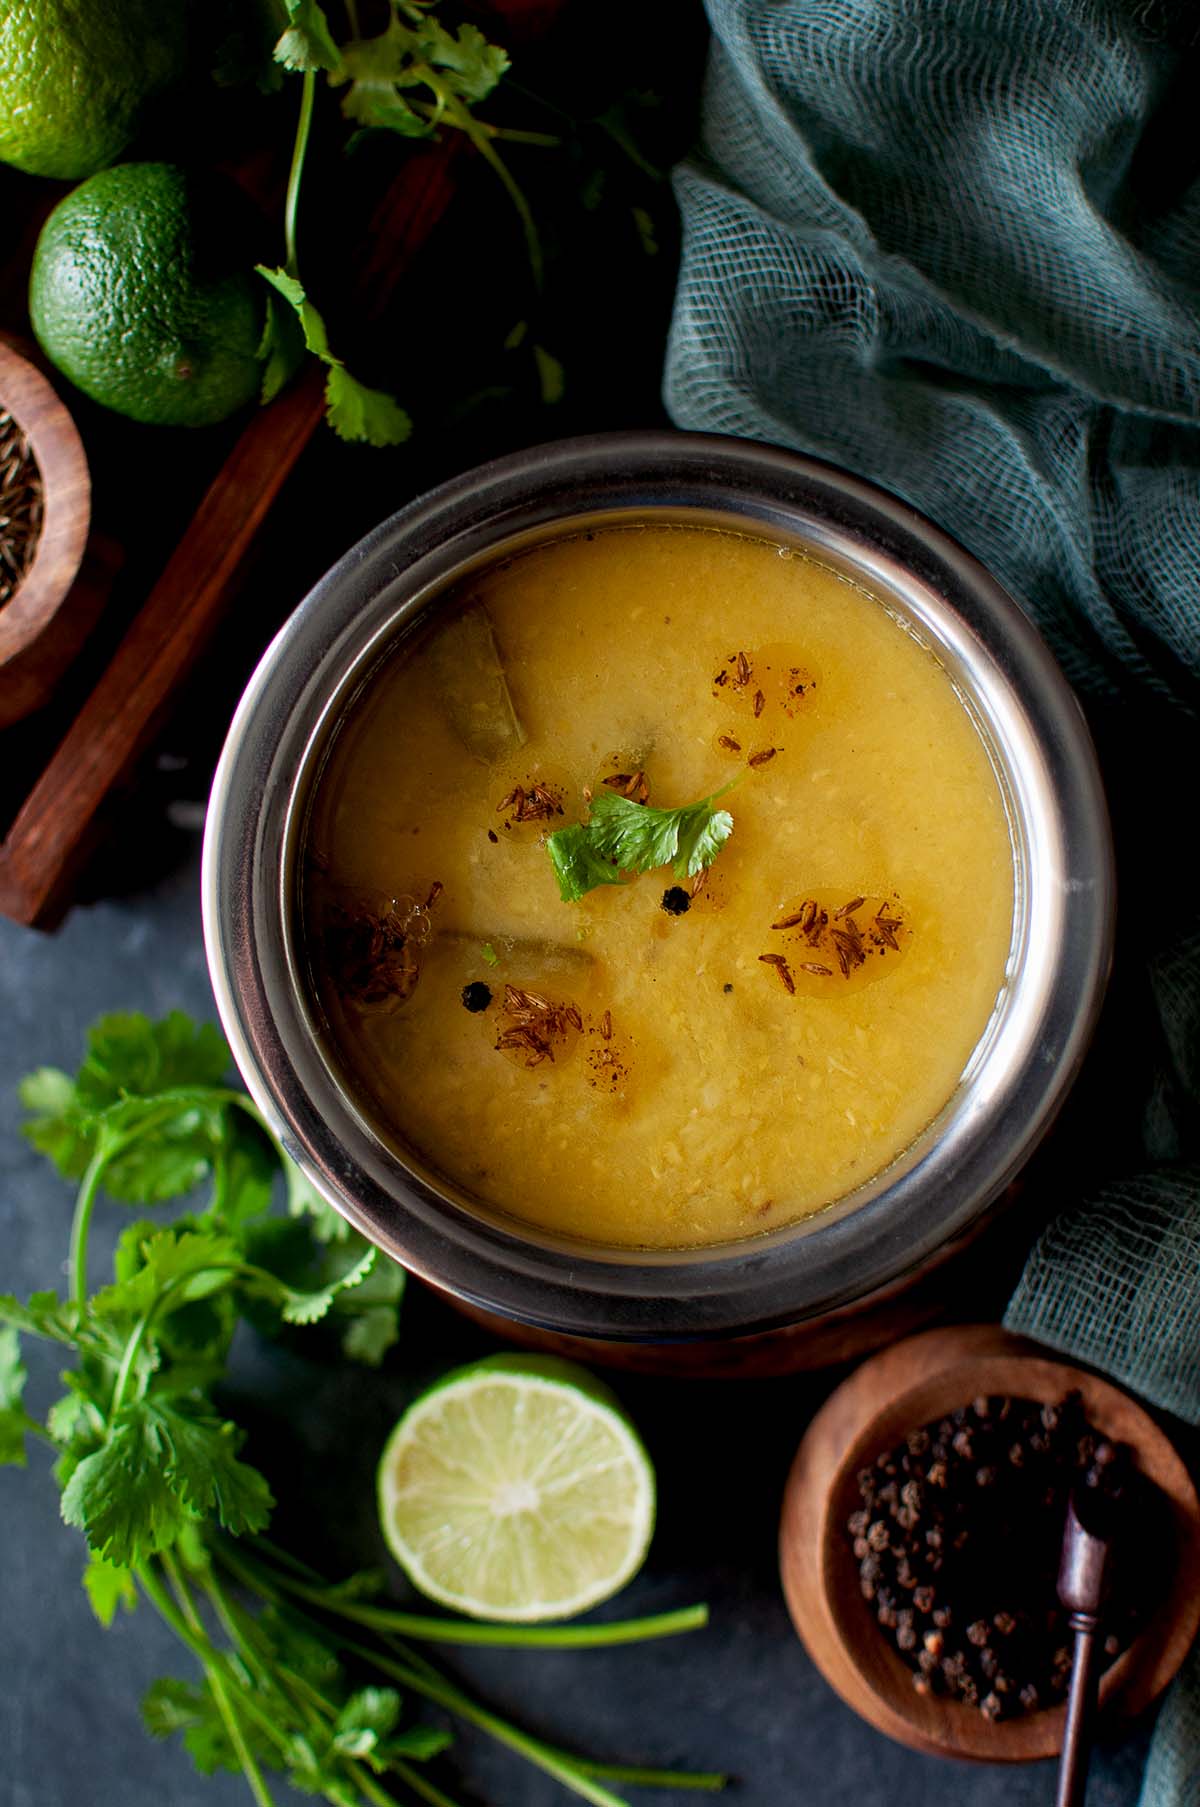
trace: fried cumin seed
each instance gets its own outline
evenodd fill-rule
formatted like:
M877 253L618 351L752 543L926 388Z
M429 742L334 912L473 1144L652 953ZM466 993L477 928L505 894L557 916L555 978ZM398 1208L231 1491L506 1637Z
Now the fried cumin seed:
M774 968L789 995L794 995L795 989L794 981L786 958L778 954L765 954L757 957L760 962Z

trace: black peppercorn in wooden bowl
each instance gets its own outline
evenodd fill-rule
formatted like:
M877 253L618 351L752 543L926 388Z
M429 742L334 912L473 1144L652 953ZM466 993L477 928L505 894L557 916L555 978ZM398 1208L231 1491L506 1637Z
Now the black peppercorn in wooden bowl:
M1153 1602L1125 1648L1109 1664L1100 1687L1102 1715L1130 1719L1157 1697L1175 1675L1200 1626L1200 1503L1186 1467L1163 1430L1140 1405L1113 1384L993 1325L933 1330L897 1344L859 1367L826 1401L802 1440L785 1490L780 1533L782 1584L795 1627L826 1680L867 1721L901 1743L930 1754L995 1762L1042 1759L1059 1753L1066 1717L1062 1704L1045 1705L1013 1664L1012 1689L1030 1688L1025 1704L979 1693L968 1679L963 1699L952 1676L929 1685L914 1658L927 1644L940 1655L943 1642L935 1588L914 1589L906 1550L925 1535L918 1488L910 1510L867 1512L873 1524L885 1518L900 1555L887 1549L882 1525L867 1553L881 1544L885 1575L901 1568L900 1597L908 1600L907 1623L916 1622L910 1659L880 1624L874 1561L866 1578L854 1543L873 1484L868 1473L881 1458L938 1421L972 1424L981 1443L999 1432L987 1423L983 1401L1031 1402L1052 1426L1063 1400L1078 1395L1074 1408L1103 1444L1125 1447L1137 1485L1158 1515L1151 1537L1159 1566ZM974 1670L981 1654L987 1666L1009 1630L1008 1616L1001 1612L999 1635L980 1624L946 1626L946 1650L965 1637ZM1005 1478L984 1466L966 1477L984 1495ZM1117 1556L1116 1567L1141 1559L1134 1548ZM1021 1570L1030 1535L1008 1571ZM1013 1424L1026 1424L1031 1413L1016 1409ZM947 1601L954 1581L947 1555ZM964 1616L956 1599L947 1619ZM911 1606L916 1591L931 1595ZM1037 1449L1053 1440L1038 1434ZM1012 1601L1016 1616L1027 1602Z

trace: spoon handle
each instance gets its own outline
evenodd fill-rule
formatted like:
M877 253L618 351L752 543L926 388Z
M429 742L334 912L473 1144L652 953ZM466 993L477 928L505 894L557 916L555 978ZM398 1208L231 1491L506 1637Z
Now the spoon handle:
M1082 1807L1086 1792L1098 1679L1096 1660L1098 1617L1082 1613L1072 1613L1069 1622L1075 1633L1074 1657L1067 1707L1067 1716L1059 1771L1056 1807Z

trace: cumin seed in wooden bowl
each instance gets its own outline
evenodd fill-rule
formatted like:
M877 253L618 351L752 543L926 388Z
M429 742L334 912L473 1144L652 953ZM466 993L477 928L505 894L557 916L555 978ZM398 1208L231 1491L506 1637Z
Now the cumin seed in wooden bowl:
M0 435L9 449L5 464L15 517L7 544L10 557L1 561L9 593L0 602L0 728L23 718L45 702L93 625L94 609L74 591L90 527L91 489L86 455L74 421L45 376L9 342L0 337ZM0 471L0 520L5 516L2 475ZM38 518L36 536L29 530L35 511Z

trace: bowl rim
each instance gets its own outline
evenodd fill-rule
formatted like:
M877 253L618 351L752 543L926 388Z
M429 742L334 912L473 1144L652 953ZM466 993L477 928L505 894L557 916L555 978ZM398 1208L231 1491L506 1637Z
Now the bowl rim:
M999 1375L1021 1374L1022 1396L1055 1404L1068 1392L1080 1390L1087 1415L1097 1428L1127 1443L1168 1501L1179 1546L1172 1585L1134 1641L1106 1668L1099 1685L1100 1708L1132 1720L1170 1685L1200 1627L1200 1588L1179 1589L1179 1576L1200 1576L1200 1500L1185 1462L1150 1410L1112 1379L996 1324L935 1328L907 1338L865 1361L827 1397L802 1437L785 1486L779 1529L779 1554L785 1597L796 1631L826 1680L852 1708L884 1734L927 1753L978 1761L1017 1762L1058 1755L1067 1721L1065 1703L994 1723L945 1698L916 1696L911 1671L879 1631L857 1587L857 1566L846 1535L846 1517L859 1503L855 1480L859 1468L899 1442L905 1431L943 1416L981 1394L1017 1396L1010 1385L993 1384ZM863 1636L876 1640L871 1662L862 1662Z
M324 1196L406 1268L482 1309L575 1337L648 1341L758 1333L836 1307L898 1279L968 1227L1006 1187L1055 1117L1090 1039L1111 960L1114 885L1108 820L1094 752L1079 706L1039 634L1011 596L950 537L889 493L830 464L744 440L656 431L598 435L537 446L466 473L410 503L355 546L311 591L268 647L237 709L214 780L206 828L202 887L206 948L220 1015L249 1090L279 1139ZM1003 998L995 1044L1015 1017L1006 1072L981 1058L932 1126L881 1175L816 1217L768 1235L703 1250L607 1250L487 1217L381 1138L335 1081L321 1053L290 947L289 927L304 796L340 707L386 644L424 615L464 572L522 541L605 520L658 514L748 529L817 549L892 603L899 592L956 676L975 671L974 705L1009 735L1007 781L1030 865L1017 978Z
M0 609L0 670L20 656L44 634L69 595L80 568L90 529L91 485L86 454L75 422L46 376L5 337L0 334L0 403L20 425L29 441L43 481L44 517L32 564L9 600Z

